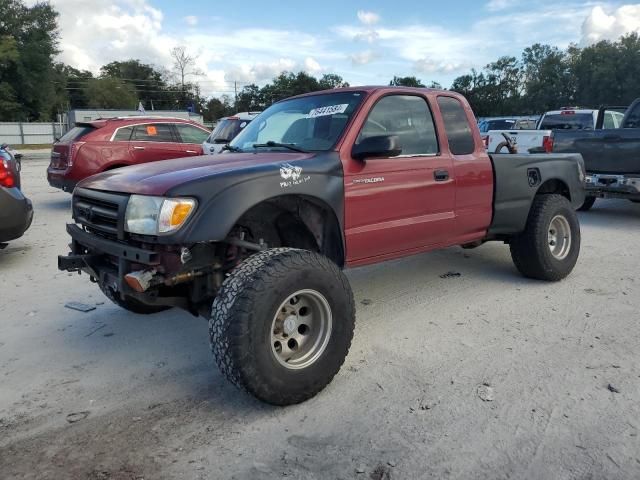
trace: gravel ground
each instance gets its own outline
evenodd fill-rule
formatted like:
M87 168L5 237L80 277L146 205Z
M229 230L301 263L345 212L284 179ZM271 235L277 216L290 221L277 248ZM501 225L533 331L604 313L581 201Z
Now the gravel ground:
M330 386L314 399L295 407L277 408L261 404L227 384L215 368L209 350L206 321L175 310L149 317L126 313L110 303L86 277L56 271L56 255L66 251L70 196L49 187L45 180L46 155L31 155L24 163L23 184L37 211L31 231L0 254L0 477L46 479L263 479L406 479L425 478L478 479L640 479L640 357L640 309L639 246L640 206L624 201L599 201L592 212L582 214L583 248L577 268L567 280L554 285L520 278L504 245L490 244L469 252L456 248L349 271L358 307L357 328L350 356ZM97 306L93 312L83 313L63 308L71 300Z

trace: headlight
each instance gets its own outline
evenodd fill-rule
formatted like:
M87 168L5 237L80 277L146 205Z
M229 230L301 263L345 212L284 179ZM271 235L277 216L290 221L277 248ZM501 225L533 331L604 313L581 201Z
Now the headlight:
M125 230L131 233L147 235L155 235L169 233L178 229L184 224L196 207L196 202L194 199L182 198L168 198L139 195L132 195L128 201L125 217Z

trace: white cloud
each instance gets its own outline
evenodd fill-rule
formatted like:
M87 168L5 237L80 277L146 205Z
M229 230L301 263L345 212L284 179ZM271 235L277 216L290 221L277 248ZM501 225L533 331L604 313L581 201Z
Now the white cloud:
M309 73L318 73L322 71L323 69L321 65L315 59L311 57L307 57L304 62L305 71Z
M372 50L368 50L349 55L353 65L365 65L370 63L380 56Z
M373 12L360 10L357 13L358 20L365 25L374 25L379 22L380 18L379 14Z
M198 17L193 15L188 15L190 16L185 16L183 20L184 20L187 25L192 26L196 26L198 23Z
M470 68L469 64L440 61L436 61L424 58L416 61L413 68L416 72L434 74L458 72Z
M640 4L633 5L624 5L614 10L609 14L600 6L593 7L589 15L582 25L582 33L581 44L584 45L595 43L602 40L615 40L623 35L635 32L640 33Z

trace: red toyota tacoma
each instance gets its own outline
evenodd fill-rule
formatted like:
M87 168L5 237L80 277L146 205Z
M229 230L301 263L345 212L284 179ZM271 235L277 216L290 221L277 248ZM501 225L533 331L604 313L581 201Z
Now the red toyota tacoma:
M60 270L85 271L116 304L135 313L151 313L175 306L208 318L212 351L219 368L230 381L266 402L283 405L304 401L326 387L343 363L352 341L355 319L354 298L342 268L365 265L455 245L471 248L490 240L508 243L516 267L527 277L550 281L560 280L572 271L580 251L580 227L574 210L584 202L584 164L579 154L487 155L470 106L462 96L448 91L385 87L359 87L320 92L287 99L271 106L225 148L229 153L217 156L179 159L123 168L93 176L76 186L72 202L74 222L66 227L72 238L70 255L59 257Z

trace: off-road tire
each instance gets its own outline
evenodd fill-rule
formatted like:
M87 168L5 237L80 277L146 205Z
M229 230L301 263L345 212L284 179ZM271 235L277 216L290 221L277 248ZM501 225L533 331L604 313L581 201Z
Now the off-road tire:
M102 292L114 303L124 309L133 313L147 315L161 312L169 309L172 307L164 306L153 306L147 305L135 299L128 297L123 300L118 293L114 291L111 287L103 285L99 283L99 286Z
M578 259L580 248L580 228L576 212L568 200L563 196L555 194L536 195L533 202L528 218L525 231L511 240L510 245L511 256L516 267L523 275L530 278L548 281L558 281L566 277L573 269ZM549 242L549 232L552 220L558 216L564 217L570 229L571 243L566 257L559 259L552 254Z
M326 257L310 251L288 248L276 248L257 253L244 261L227 278L213 303L209 327L210 342L214 358L222 374L231 382L241 389L268 403L283 406L302 402L316 395L330 382L342 366L350 347L355 326L355 308L353 296L348 280L340 269ZM331 312L332 326L326 347L317 359L308 366L294 371L280 364L271 348L272 322L281 305L288 297L302 289L312 289L325 297Z
M598 197L590 196L586 196L585 199L584 203L576 210L581 211L586 211L590 210L593 206L597 198Z

